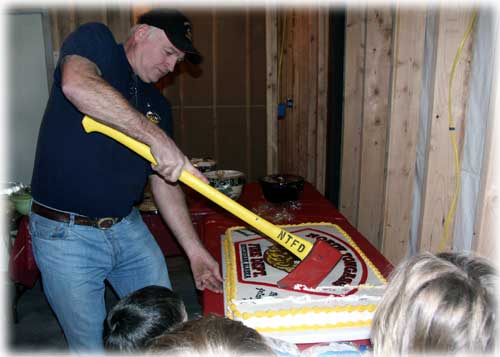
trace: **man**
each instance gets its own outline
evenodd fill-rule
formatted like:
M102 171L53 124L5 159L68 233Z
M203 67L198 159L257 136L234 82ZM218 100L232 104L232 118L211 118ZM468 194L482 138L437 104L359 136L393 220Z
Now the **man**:
M220 292L222 279L216 262L202 245L191 222L182 191L176 181L184 169L204 179L170 138L171 130L170 105L152 84L173 70L176 64L184 59L198 64L202 58L191 42L191 24L185 16L175 10L150 11L141 17L124 44L117 44L108 28L101 24L93 23L82 25L65 40L60 51L60 59L54 74L54 82L40 129L32 183L33 202L30 223L35 258L41 272L45 294L63 329L70 348L75 351L102 350L103 321L106 315L104 299L105 280L109 281L120 298L145 286L156 285L171 288L165 261L160 249L133 204L139 200L148 177L156 203L162 215L188 256L197 288ZM148 145L158 164L153 166L124 146L101 134L86 134L80 123L85 114Z

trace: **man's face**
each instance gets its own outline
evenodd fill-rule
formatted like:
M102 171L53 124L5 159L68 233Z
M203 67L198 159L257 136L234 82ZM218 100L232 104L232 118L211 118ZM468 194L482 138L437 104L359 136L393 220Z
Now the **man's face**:
M173 72L176 64L184 59L184 53L176 48L170 41L163 30L155 28L149 27L148 28L147 32L139 38L138 51L137 50L138 58L136 71L140 78L147 83L156 82L168 73Z

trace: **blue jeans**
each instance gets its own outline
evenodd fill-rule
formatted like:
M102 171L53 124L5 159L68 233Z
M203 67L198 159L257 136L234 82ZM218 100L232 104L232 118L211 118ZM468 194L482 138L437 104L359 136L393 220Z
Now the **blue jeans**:
M161 250L142 219L138 210L134 208L130 214L109 229L103 230L89 226L75 225L73 214L70 223L58 222L45 218L34 213L30 214L30 232L32 237L34 256L41 273L45 294L63 329L70 349L76 352L103 352L103 324L106 317L106 311L104 295L105 287L104 280L108 280L120 298L129 293L146 286L157 285L171 288L166 262Z

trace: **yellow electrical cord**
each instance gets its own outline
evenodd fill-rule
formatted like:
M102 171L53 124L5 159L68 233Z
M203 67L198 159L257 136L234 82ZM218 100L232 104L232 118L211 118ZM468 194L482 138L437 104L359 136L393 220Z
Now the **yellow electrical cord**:
M449 224L454 215L460 189L460 162L456 134L452 112L452 85L457 64L468 37L471 32L477 16L477 10L475 10L455 56L453 63L449 81L448 100L448 109L449 129L454 153L455 163L455 173L456 177L455 182L455 189L453 199L445 221L443 236L438 249L441 253L446 247L448 239Z

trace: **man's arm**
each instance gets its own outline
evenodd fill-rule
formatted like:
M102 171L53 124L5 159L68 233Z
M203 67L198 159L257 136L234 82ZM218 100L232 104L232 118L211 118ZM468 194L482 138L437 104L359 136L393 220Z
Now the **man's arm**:
M101 72L95 63L83 57L76 55L69 55L64 58L61 66L62 76L62 90L65 95L75 106L78 110L150 146L152 153L158 164L152 168L170 182L175 182L180 175L182 169L186 169L202 179L201 174L197 171L168 135L156 125L148 120L138 111L115 89L101 77Z
M150 178L151 188L156 204L163 218L183 248L189 258L196 286L200 290L207 288L215 292L221 292L222 277L221 277L218 264L202 244L193 226L182 189L178 184L170 184L157 175L152 175Z

